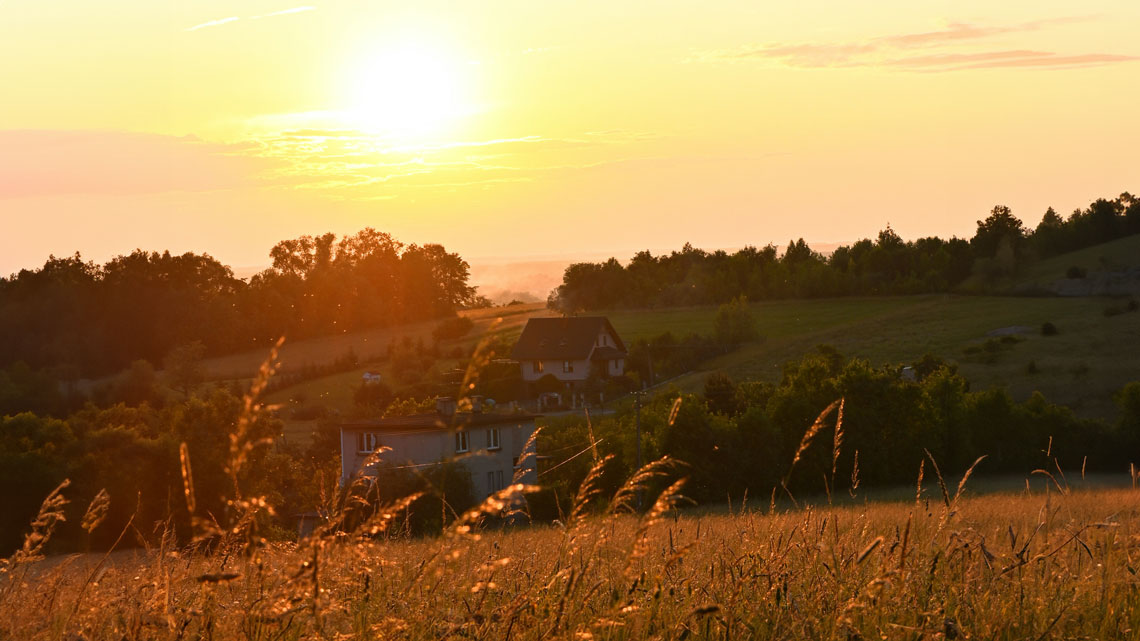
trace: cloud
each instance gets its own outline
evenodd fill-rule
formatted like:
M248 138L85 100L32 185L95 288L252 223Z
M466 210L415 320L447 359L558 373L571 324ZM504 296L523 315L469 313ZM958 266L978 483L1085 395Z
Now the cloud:
M926 51L980 42L1007 34L1037 31L1051 26L1083 21L1085 17L1066 17L1025 22L1008 25L988 26L956 22L937 30L875 37L861 41L845 42L765 43L747 45L734 49L725 49L701 52L689 60L723 62L767 61L791 67L810 68L874 67L913 71L933 72L996 68L1067 69L1130 62L1140 58L1132 55L1107 53L1079 53L1065 54L1049 51L1017 50L994 50L959 52L921 53Z
M371 135L348 129L299 129L276 133L264 133L228 143L209 142L197 138L119 131L81 130L0 130L0 200L76 195L93 196L128 196L165 193L252 189L297 190L336 200L359 200L430 197L434 190L449 191L531 181L628 160L645 142L659 139L651 133L623 131L589 132L567 137L522 136L414 146L397 146Z
M251 155L247 146L206 142L194 137L180 137L117 131L73 130L0 130L0 199L80 194L103 195L129 195L174 192L210 191L237 188L258 184L259 176L274 169L280 161Z
M1060 55L1053 52L1025 50L1011 50L1009 51L995 51L966 54L942 54L915 56L886 61L884 65L928 71L948 71L968 69L1003 68L1065 68L1091 66L1138 60L1136 56L1106 54Z
M239 20L241 18L234 16L230 17L214 20L199 24L185 29L184 31L190 32L199 30L205 28L222 25Z
M272 17L295 14L305 12L316 10L316 7L310 6L300 6L260 15L250 16L246 18L250 20L255 20ZM213 20L184 29L184 31L191 32L202 29L226 24L241 20L242 18L235 16Z

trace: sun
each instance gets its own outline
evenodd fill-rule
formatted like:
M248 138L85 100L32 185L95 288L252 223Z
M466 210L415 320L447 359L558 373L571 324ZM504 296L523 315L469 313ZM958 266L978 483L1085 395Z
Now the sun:
M424 139L444 134L463 116L471 113L472 107L467 89L470 66L442 48L418 42L403 42L363 56L348 78L349 90L347 118L352 126L370 133L401 139Z

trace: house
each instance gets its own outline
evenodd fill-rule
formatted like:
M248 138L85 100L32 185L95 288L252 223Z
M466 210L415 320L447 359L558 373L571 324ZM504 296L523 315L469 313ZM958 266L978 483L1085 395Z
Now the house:
M475 497L478 501L510 485L517 475L521 483L534 484L537 480L534 444L524 453L524 448L534 432L536 414L505 414L484 412L481 398L473 397L471 411L457 412L454 400L447 398L437 399L437 412L340 424L341 484L347 484L361 470L366 460L378 447L391 448L380 456L381 461L398 467L423 468L456 457L470 472ZM364 474L376 475L374 470L363 470Z
M512 352L512 358L520 363L522 379L532 383L549 374L564 384L576 401L580 394L579 389L591 375L601 378L624 376L627 351L624 344L606 317L568 317L564 318L530 318Z

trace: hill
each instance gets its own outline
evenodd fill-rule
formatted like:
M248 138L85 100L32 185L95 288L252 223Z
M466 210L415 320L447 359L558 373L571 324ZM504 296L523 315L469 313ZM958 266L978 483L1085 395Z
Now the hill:
M1083 294L1082 289L1068 277L1073 268L1087 274L1084 280L1092 280L1103 274L1126 271L1131 268L1140 267L1140 235L1133 235L1040 261L1030 266L1023 275L1014 280L1010 286L1010 291L1043 292L1054 292L1068 294ZM1132 282L1131 294L1140 291L1140 281ZM1095 284L1090 282L1085 285Z
M721 370L738 379L778 380L781 365L822 343L832 345L847 356L864 358L876 365L912 363L929 353L955 363L976 389L1003 385L1020 401L1039 390L1051 401L1070 406L1081 415L1104 418L1116 416L1112 394L1140 373L1140 357L1127 347L1140 340L1140 313L1104 314L1117 303L1099 298L1044 298L935 295L873 299L833 299L760 303L752 306L763 339L707 362L702 370L676 381L677 387L695 391L702 387L705 371ZM697 330L711 326L715 308L673 313L674 329L686 325ZM620 333L626 327L650 326L633 315L617 315L612 319ZM1042 336L1041 327L1047 321L1059 329L1055 336Z

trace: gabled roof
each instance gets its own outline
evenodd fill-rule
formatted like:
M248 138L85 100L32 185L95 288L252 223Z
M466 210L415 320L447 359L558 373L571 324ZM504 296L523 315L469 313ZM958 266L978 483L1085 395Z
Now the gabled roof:
M530 318L512 352L512 357L516 360L580 360L587 359L594 347L598 335L605 330L614 338L617 348L623 356L626 352L625 346L606 317L569 317L565 318Z

